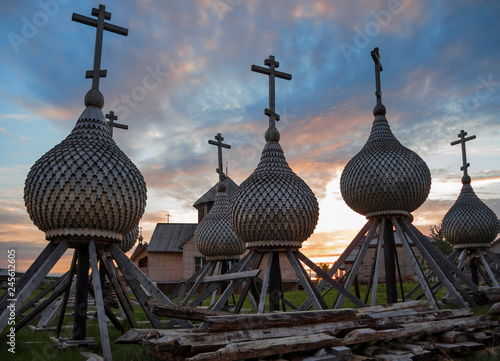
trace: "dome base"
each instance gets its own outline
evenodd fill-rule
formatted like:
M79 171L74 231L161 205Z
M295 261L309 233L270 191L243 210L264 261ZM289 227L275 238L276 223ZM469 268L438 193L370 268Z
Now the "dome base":
M365 216L367 219L380 217L381 216L407 216L407 217L411 216L410 212L403 210L386 210L382 211L379 211L367 213Z
M456 249L486 249L490 247L491 243L467 243L463 244L459 244L453 245L453 248Z
M92 239L98 241L104 241L110 243L117 243L122 241L123 237L120 233L109 231L95 229L83 228L65 228L61 229L55 229L45 232L46 240L55 240L63 238L67 239L71 244L74 240L78 243L88 243Z
M266 250L273 249L281 249L285 250L290 249L290 250L302 248L302 242L298 241L289 241L277 240L275 241L267 240L265 241L251 242L247 242L245 245L247 249L268 249Z
M209 261L236 261L236 262L240 260L240 255L221 255L217 256L206 256L206 260Z

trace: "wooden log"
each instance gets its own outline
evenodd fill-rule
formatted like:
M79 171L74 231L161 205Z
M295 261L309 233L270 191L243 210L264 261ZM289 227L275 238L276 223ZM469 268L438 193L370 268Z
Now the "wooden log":
M169 317L174 318L194 320L199 321L208 321L208 316L225 316L232 317L235 315L229 312L217 311L196 307L181 306L169 304L164 303L155 301L147 301L146 305L150 309L152 313L158 316Z
M211 276L206 278L203 282L221 282L241 279L248 278L252 278L256 276L260 273L260 269L256 269L258 270L242 271L244 272L234 273L226 273L224 274Z
M153 339L159 339L165 336L175 336L191 334L196 333L203 333L206 331L201 329L196 328L184 329L147 329L133 328L116 340L115 343L120 344L140 344L144 342L142 341Z
M463 346L458 344L442 343L435 343L435 346L441 350L441 352L442 352L447 355L453 355L458 353L462 351L463 350Z
M481 287L477 293L475 295L475 300L478 305L485 305L500 302L500 288L496 287Z
M233 330L244 330L260 328L282 327L297 325L314 324L319 323L362 318L365 317L369 318L388 317L391 315L386 312L392 312L400 310L413 310L412 315L421 310L427 310L429 305L428 301L411 301L403 303L398 303L390 305L381 305L373 307L358 309L339 309L297 312L262 314L236 315L208 317L207 320L210 324L209 332L213 332ZM455 310L452 312L457 312L455 317L463 317L472 314L472 311L466 309L462 310Z
M450 331L445 332L441 335L440 336L440 341L444 343L456 343L469 341L467 335L463 332L454 330L450 330Z
M444 310L442 311L431 311L421 314L384 318L369 318L365 317L359 320L339 321L333 321L328 323L324 323L307 325L298 325L286 327L276 327L272 328L266 327L250 330L228 330L224 332L200 333L186 333L170 334L153 342L156 353L161 350L170 352L174 354L181 352L192 354L216 350L230 343L242 342L282 337L303 336L325 332L331 335L336 335L342 332L346 332L360 328L385 328L393 326L395 324L406 324L418 322L426 322L449 318L460 315L464 310Z
M186 359L190 361L234 360L264 357L279 354L312 350L324 347L328 344L334 342L337 338L322 333L318 334L302 336L253 341L238 343L232 343L219 350L212 352L202 353Z

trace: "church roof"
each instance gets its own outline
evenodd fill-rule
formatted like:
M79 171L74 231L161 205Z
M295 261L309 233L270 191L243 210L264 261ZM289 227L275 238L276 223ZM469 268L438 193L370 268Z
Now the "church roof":
M193 207L197 208L203 204L210 202L214 202L217 195L217 187L218 181L215 185L193 204ZM230 200L239 187L233 180L226 176L223 181L226 186L226 193Z
M189 238L193 235L197 225L196 223L158 223L156 226L147 249L148 252L182 252L181 245Z

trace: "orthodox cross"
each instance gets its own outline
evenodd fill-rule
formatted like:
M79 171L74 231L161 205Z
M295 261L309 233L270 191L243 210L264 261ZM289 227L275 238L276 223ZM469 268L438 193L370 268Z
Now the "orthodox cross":
M279 67L279 62L275 61L275 57L271 54L268 59L265 59L264 64L270 68L266 68L255 65L251 65L251 71L261 73L269 76L269 108L266 108L264 112L269 118L269 127L275 127L275 122L280 120L279 114L275 113L275 77L288 80L292 80L292 75L287 73L276 71L278 70L274 70Z
M167 213L168 214L165 214L167 218L167 223L170 223L170 219L172 216L171 215Z
M453 147L453 145L461 144L462 149L462 153L463 165L460 169L464 172L464 176L468 176L467 168L471 165L467 162L466 153L466 149L465 142L471 140L475 139L477 137L474 135L469 137L465 137L468 133L463 130L462 129L458 135L458 137L461 139L450 143Z
M99 77L106 77L108 71L100 69L101 62L103 35L103 31L106 30L121 35L128 36L128 29L104 22L104 20L111 20L111 13L105 11L105 6L101 4L98 9L92 8L91 15L97 17L97 20L92 18L73 13L72 20L90 26L96 27L96 35L93 70L87 71L86 74L86 78L92 78L92 89L99 90Z
M218 147L218 166L217 170L216 170L219 175L219 181L222 182L225 177L225 175L223 171L222 148L225 148L230 149L232 145L221 143L224 139L221 135L221 133L217 133L216 137L214 138L218 141L208 140L209 145L210 144L215 145Z
M380 72L384 70L380 61L380 57L379 48L377 47L371 51L371 55L375 63L376 83L376 92L375 92L377 99L377 104L381 104L381 100L382 94L381 90L380 77Z
M118 128L128 130L128 125L117 123L113 122L118 119L118 116L114 114L114 111L110 111L109 113L104 116L108 119L109 119L108 123L110 136L113 138L113 128Z

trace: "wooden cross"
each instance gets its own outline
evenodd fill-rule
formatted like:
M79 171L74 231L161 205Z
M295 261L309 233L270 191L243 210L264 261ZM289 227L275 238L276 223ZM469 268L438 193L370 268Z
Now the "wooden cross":
M108 123L110 136L113 138L113 128L118 128L128 130L128 125L117 123L113 122L118 119L118 116L114 114L114 111L110 111L109 113L104 116L108 119L109 119Z
M380 54L379 49L377 46L372 52L371 50L371 55L375 63L376 83L376 92L375 92L377 99L377 104L381 104L381 100L382 94L381 90L380 73L383 69L382 65L380 61Z
M96 27L96 35L93 70L87 71L86 74L86 78L92 78L92 89L99 89L99 77L106 77L108 71L100 69L101 62L103 35L103 31L106 30L121 35L128 36L128 29L104 22L104 20L111 20L111 13L105 11L105 6L101 4L98 9L92 8L91 15L97 17L97 20L92 18L73 13L72 20L90 26Z
M210 144L215 145L218 147L218 166L217 170L216 170L219 175L219 181L222 182L225 177L223 170L222 148L224 148L231 149L231 145L222 143L224 139L221 135L221 133L217 133L218 134L214 138L218 141L208 140L209 145Z
M275 121L279 121L280 119L279 115L275 111L275 77L288 80L292 80L292 75L287 73L276 71L275 69L279 67L279 62L275 61L275 57L271 55L263 62L270 68L266 68L254 65L251 66L251 71L261 73L269 76L269 108L266 108L264 112L269 118L269 127L275 127Z
M454 145L461 144L462 148L462 153L463 165L460 169L464 172L464 176L468 176L467 168L471 165L467 162L466 153L466 149L465 142L471 140L475 139L477 137L474 135L469 137L465 137L468 133L463 130L462 129L458 135L460 139L451 143L452 147Z
M172 216L171 215L167 213L168 214L165 214L167 218L167 223L170 223L170 219Z

